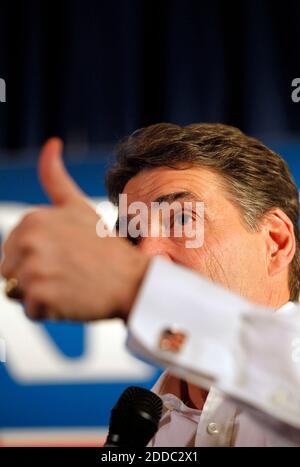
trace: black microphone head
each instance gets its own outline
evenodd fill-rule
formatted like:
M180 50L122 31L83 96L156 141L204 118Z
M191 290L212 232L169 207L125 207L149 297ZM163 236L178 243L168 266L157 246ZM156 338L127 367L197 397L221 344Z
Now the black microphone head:
M159 396L144 388L132 386L128 388L123 392L115 406L112 409L109 428L109 432L105 446L114 446L131 447L146 446L157 431L159 422L162 414L162 401Z

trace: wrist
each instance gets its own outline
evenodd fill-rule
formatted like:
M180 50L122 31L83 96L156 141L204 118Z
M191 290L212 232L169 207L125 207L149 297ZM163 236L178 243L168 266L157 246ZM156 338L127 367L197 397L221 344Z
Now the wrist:
M130 258L128 258L128 263L126 266L126 274L125 287L121 289L123 289L122 297L120 297L119 317L127 321L128 318L142 283L151 260L151 258L145 255L138 251L135 250L131 252Z

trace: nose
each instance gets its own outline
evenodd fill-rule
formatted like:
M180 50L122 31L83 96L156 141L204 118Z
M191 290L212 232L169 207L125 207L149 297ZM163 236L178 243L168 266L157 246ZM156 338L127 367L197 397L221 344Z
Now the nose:
M158 256L156 255L162 256L169 260L171 260L171 258L168 245L167 238L151 237L144 237L146 238L141 238L139 243L138 245L138 249L149 256Z

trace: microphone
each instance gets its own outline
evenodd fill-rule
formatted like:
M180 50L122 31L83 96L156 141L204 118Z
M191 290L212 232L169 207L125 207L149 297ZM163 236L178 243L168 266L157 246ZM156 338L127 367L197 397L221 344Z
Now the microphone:
M152 392L144 388L132 386L124 391L111 412L109 431L104 447L122 447L133 448L146 446L157 431L159 422L162 414L162 402L161 398Z

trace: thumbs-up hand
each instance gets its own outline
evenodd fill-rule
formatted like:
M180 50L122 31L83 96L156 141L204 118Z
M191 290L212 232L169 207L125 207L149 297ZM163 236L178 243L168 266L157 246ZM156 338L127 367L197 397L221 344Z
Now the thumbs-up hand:
M126 319L148 265L149 259L143 255L121 238L98 238L96 228L99 217L89 203L87 198L67 172L62 160L62 142L57 138L50 138L43 147L39 160L39 174L41 183L52 203L52 207L43 207L27 214L20 223L12 232L4 244L4 259L1 266L1 274L8 279L13 278L17 280L18 287L21 291L28 316L35 319L48 318L84 321L119 316Z

